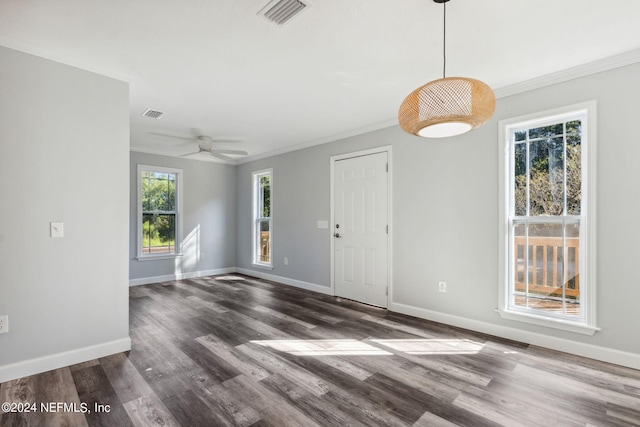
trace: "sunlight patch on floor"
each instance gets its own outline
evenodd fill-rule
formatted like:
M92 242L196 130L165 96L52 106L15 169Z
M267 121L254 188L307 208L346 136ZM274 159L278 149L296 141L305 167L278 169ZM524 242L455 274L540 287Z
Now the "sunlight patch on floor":
M484 344L464 339L373 339L369 340L372 344L352 339L328 339L326 340L273 340L251 341L251 343L272 348L272 349L298 356L332 356L393 355L392 351L415 355L442 355L465 354L476 354L482 350ZM387 347L389 351L378 346Z
M247 279L244 277L231 275L227 275L225 276L218 276L214 277L215 280L234 281L243 281Z
M373 339L370 341L392 349L396 351L414 355L441 355L464 354L476 354L482 350L484 344L464 339Z
M326 340L277 340L251 341L251 343L269 347L279 351L286 352L298 356L335 356L358 355L392 355L392 353L361 341L350 339L341 339L333 340L330 339Z

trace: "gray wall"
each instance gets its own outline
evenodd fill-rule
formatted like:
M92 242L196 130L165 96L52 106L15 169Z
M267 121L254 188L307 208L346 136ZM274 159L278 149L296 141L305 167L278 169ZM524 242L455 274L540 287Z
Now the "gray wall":
M128 84L0 46L0 201L0 313L9 315L10 333L0 335L0 381L8 374L7 365L31 366L29 361L38 358L40 365L50 369L57 363L69 363L86 348L92 348L92 355L129 345L127 268L129 191L129 101ZM50 238L49 221L63 221L65 237Z
M238 239L237 266L251 270L251 171L271 167L274 171L273 203L275 267L269 274L330 287L330 231L316 229L316 219L329 219L330 155L384 145L393 145L393 252L392 303L413 307L436 318L451 319L472 327L476 323L512 331L511 338L518 338L518 331L533 336L549 337L557 341L582 343L640 355L640 340L634 338L639 320L635 306L640 300L640 288L635 267L640 228L633 225L640 216L640 146L636 126L640 111L640 86L637 81L640 65L636 64L499 99L494 117L483 128L458 137L440 140L424 140L407 135L395 127L311 148L243 164L237 168L238 190ZM501 319L495 311L498 301L498 120L588 101L597 100L598 151L597 156L597 317L601 332L587 336ZM447 282L447 294L437 292L437 283L440 279ZM289 257L290 265L284 266L281 259Z
M154 155L136 152L131 152L130 161L130 211L129 224L131 231L129 239L129 277L134 283L138 279L148 279L141 282L148 282L154 278L164 278L221 269L235 267L236 257L236 185L235 166L216 163ZM182 258L174 259L140 261L136 260L137 230L137 164L183 169L183 190L182 199L183 237L191 236L190 243L197 242L197 245L190 245ZM198 253L203 253L205 257L200 257Z

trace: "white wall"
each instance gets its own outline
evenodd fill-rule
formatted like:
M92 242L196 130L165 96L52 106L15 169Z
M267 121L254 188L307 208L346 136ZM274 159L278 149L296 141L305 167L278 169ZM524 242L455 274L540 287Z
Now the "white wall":
M393 145L393 268L391 309L506 337L640 368L640 342L637 338L638 311L635 306L640 300L639 280L635 267L640 228L635 225L640 217L640 143L636 126L640 111L640 86L637 81L640 65L636 64L499 99L494 117L483 128L455 138L436 140L415 138L394 127L299 151L240 165L238 169L238 266L261 275L265 272L251 267L250 205L251 201L250 172L272 166L274 173L274 270L268 273L288 281L300 281L330 290L330 230L316 230L316 219L329 219L329 156L384 145ZM582 102L596 99L598 107L597 195L598 199L597 224L598 261L597 266L597 319L602 331L588 336L501 319L495 311L498 301L498 121ZM438 293L437 281L447 281L447 293ZM290 264L284 267L282 258L289 256Z
M127 265L128 242L129 128L128 84L0 46L0 238L0 313L9 315L10 333L0 335L0 382L129 349ZM63 221L65 237L49 238L49 221Z
M131 232L129 239L129 275L131 284L150 283L184 277L189 277L231 270L235 267L236 243L236 185L235 166L217 163L131 152L130 159L130 211L129 224ZM182 201L183 240L184 256L175 259L137 261L137 252L137 164L175 168L183 170Z

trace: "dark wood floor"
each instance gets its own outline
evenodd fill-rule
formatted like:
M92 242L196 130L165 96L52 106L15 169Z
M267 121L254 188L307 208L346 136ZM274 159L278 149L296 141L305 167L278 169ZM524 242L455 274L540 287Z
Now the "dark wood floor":
M1 384L0 402L62 402L70 406L56 412L0 413L1 426L304 426L365 426L640 426L640 371L486 336L291 287L238 275L228 275L133 287L130 291L132 351ZM102 405L110 412L96 412L96 404Z

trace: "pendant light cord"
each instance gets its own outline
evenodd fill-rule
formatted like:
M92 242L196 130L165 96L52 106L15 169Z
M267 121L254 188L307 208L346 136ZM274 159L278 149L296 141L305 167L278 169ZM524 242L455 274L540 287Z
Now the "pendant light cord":
M446 76L446 0L443 4L444 11L443 16L443 78L447 77Z

